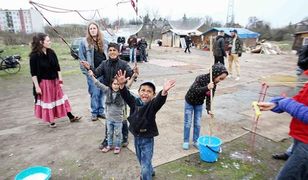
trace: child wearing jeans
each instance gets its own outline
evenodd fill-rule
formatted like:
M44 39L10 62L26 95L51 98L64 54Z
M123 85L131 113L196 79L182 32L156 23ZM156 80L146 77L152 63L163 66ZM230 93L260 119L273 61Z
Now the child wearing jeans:
M106 153L113 149L113 142L115 142L114 147L114 154L119 154L121 149L122 135L122 122L124 119L124 108L125 104L124 101L119 92L119 85L118 80L114 78L111 82L111 83L110 87L107 86L100 82L94 77L93 72L89 69L89 74L92 78L94 82L95 85L103 91L106 96L106 109L107 137L108 145L102 149L102 152ZM137 75L135 73L130 80L128 84L130 86ZM115 140L113 140L113 136L115 136Z
M141 179L146 180L151 180L155 173L153 169L152 162L153 151L154 145L154 137L158 135L158 129L156 123L156 114L166 101L168 92L171 88L175 86L175 80L170 80L165 83L163 87L163 90L158 93L155 98L155 86L153 82L147 81L143 82L140 86L138 92L139 97L134 97L124 85L125 85L126 80L125 76L126 72L122 73L120 69L116 77L120 86L120 93L124 100L130 108L130 114L128 118L129 124L130 122L129 128L130 132L134 135L134 142L136 153L137 158L141 167Z
M193 145L198 149L197 139L200 137L201 121L204 100L206 99L206 109L209 115L213 116L213 115L210 109L211 102L210 101L210 90L213 89L213 96L216 89L216 85L227 77L228 73L224 65L220 63L217 63L212 66L212 84L210 78L210 74L204 74L197 76L195 80L191 86L186 94L185 98L184 115L184 142L182 147L185 151L189 149L189 143L190 129L193 120Z

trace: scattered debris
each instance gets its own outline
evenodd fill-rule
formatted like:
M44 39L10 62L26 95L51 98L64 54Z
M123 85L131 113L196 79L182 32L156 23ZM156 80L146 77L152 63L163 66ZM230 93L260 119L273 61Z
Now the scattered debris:
M239 163L233 162L233 166L237 169L240 169L240 167Z
M223 163L222 161L221 163L222 167L225 168L229 168L229 166L228 165Z
M252 157L246 153L235 152L233 153L229 156L233 159L248 160L252 160Z
M251 52L252 53L271 54L278 55L280 54L284 54L283 53L278 46L279 45L277 45L273 43L267 42L265 40L261 40L263 41L257 43L256 47L252 49L253 48L250 48L247 50Z
M8 156L11 157L15 154L12 153Z

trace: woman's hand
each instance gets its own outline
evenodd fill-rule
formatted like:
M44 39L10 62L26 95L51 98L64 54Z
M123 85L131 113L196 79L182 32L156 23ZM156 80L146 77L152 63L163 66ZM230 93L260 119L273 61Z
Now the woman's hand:
M38 95L42 95L42 92L40 87L35 87L36 94Z

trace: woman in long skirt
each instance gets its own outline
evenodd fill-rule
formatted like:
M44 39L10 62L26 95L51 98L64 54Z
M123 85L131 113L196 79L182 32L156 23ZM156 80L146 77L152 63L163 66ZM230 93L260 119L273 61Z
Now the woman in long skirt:
M35 100L35 107L34 109L36 117L48 123L50 127L56 127L55 119L63 117L68 116L70 122L74 122L79 121L82 117L75 116L71 113L71 109L70 104L67 96L63 92L62 88L63 84L59 63L57 57L55 53L50 47L51 43L48 35L43 33L39 33L34 36L31 46L32 50L30 54L30 67L33 84L34 85L33 89Z

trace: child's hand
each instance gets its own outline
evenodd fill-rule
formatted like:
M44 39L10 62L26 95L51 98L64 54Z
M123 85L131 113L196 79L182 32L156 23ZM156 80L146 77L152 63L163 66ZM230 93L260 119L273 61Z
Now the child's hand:
M139 74L139 69L137 65L137 62L135 62L133 70L134 74L137 74L138 77Z
M94 74L92 70L89 70L88 73L88 75L94 77Z
M122 70L119 70L118 73L117 73L115 78L116 78L120 86L124 86L127 81L129 78L128 76L126 79L125 75L126 77L126 72L125 70L123 74Z
M135 73L134 72L131 78L134 79L136 79L137 78L139 74Z
M261 111L267 111L272 109L275 108L276 104L271 102L260 102L256 105L258 105Z
M214 113L212 111L208 111L208 114L212 117L210 118L214 118Z
M90 68L90 64L86 61L80 61L81 66L82 64L88 71Z
M175 86L176 80L169 80L166 82L165 83L163 87L162 95L164 96L168 94L168 92L171 88Z
M214 83L212 82L210 82L207 86L208 89L210 90L214 88Z

